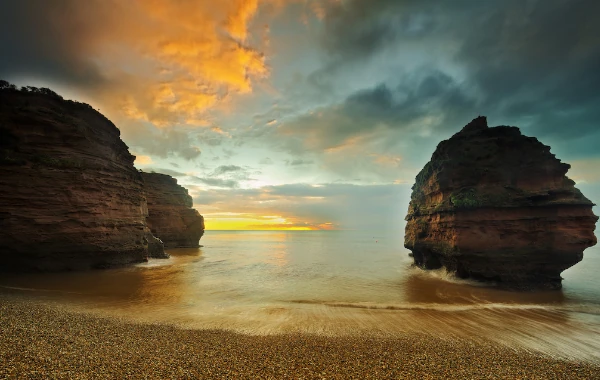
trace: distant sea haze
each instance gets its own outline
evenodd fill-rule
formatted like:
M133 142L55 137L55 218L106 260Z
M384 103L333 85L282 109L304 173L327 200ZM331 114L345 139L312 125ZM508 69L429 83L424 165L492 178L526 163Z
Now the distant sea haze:
M402 247L401 234L351 231L207 231L199 249L172 249L170 260L154 260L134 267L91 272L11 276L0 278L0 292L23 294L77 309L136 320L171 323L193 328L217 328L252 334L271 334L299 332L331 336L363 334L378 336L400 335L408 331L443 336L460 336L475 340L485 340L551 354L555 356L600 362L600 277L600 247L585 250L583 261L563 273L563 290L547 292L506 292L476 283L457 279L442 270L426 272L411 266L412 260Z

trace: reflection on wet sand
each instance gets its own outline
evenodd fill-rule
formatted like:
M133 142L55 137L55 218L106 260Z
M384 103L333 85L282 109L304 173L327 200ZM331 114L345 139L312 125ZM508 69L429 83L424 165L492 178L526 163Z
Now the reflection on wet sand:
M97 271L9 275L5 275L0 281L0 285L6 289L16 289L36 294L45 298L58 300L62 299L89 304L117 305L122 306L137 302L157 305L177 303L186 294L186 264L192 263L201 259L201 250L197 248L177 249L174 256L170 259L164 260L155 260L132 267Z

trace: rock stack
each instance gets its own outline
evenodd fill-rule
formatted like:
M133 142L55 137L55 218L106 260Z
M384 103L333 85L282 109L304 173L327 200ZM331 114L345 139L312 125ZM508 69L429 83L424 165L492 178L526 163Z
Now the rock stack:
M582 260L585 249L596 244L594 231L597 218L592 211L593 203L584 196L566 175L570 165L563 163L552 154L549 147L539 142L536 138L524 136L517 127L501 126L489 128L485 117L478 117L449 139L441 142L426 165L416 177L406 220L405 247L411 250L416 265L425 269L445 268L460 277L494 282L503 287L515 289L556 289L561 287L561 272Z
M167 175L158 173L141 173L144 181L149 215L146 222L153 234L161 239L167 248L191 247L199 247L199 240L203 236L205 227L203 217L193 207L192 199L185 188L177 184L177 180Z

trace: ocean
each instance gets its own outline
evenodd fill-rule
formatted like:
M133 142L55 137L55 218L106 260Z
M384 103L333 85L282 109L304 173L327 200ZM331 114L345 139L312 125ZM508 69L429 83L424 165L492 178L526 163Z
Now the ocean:
M97 271L3 276L0 280L0 292L17 297L26 297L80 311L144 322L176 324L185 328L224 329L249 334L307 333L331 336L350 335L396 336L409 333L431 334L444 338L461 337L475 341L488 341L563 358L600 362L600 248L593 247L585 251L583 261L563 273L563 289L559 291L531 292L511 292L456 278L442 270L425 271L411 266L412 261L403 245L403 234L361 231L207 231L201 241L204 246L197 249L170 249L171 259L157 259L130 267Z

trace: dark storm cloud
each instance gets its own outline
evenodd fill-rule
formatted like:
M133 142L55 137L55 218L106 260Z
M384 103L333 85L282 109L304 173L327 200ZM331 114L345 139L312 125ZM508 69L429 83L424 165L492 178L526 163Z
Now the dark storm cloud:
M89 17L87 22L76 22L82 18L72 16L75 11L80 16L81 7L77 10L73 7L74 1L62 0L49 1L39 0L24 0L20 1L0 1L0 50L2 54L0 61L0 78L11 78L30 74L71 84L78 84L89 87L101 84L106 80L91 60L84 59L82 54L86 49L85 42L87 37L102 26L94 20L103 20L104 6L96 6L93 17Z
M553 1L537 2L529 8L523 5L493 13L480 22L480 28L484 24L494 33L470 33L458 57L468 63L472 79L486 96L486 104L496 104L502 114L520 120L530 118L532 131L537 134L572 138L596 132L599 126L600 111L600 46L598 39L600 28L596 15L600 12L600 3L596 1Z
M365 118L380 119L392 128L401 128L411 121L429 115L433 108L448 116L458 111L462 114L466 111L475 107L476 100L469 98L468 91L448 75L438 70L422 69L411 77L406 77L401 84L392 89L385 84L381 84L374 88L358 92L349 96L344 103L343 108L353 119Z
M554 140L591 136L597 138L600 116L600 50L600 23L596 22L600 10L600 2L593 0L553 0L451 1L381 0L375 1L351 0L331 6L327 14L322 42L333 60L326 68L330 70L374 59L380 54L393 49L407 52L397 58L400 63L414 46L445 52L447 61L439 63L440 67L449 64L463 68L465 77L463 84L477 100L463 122L481 113L489 114L501 124L514 124L525 128L527 132ZM392 101L384 88L357 100L381 102L382 120L389 121ZM470 103L449 101L430 108L430 114L465 114ZM429 84L421 82L421 95L426 96L438 92L437 86L444 83L439 81ZM347 108L350 113L377 111L377 107L367 103L361 108ZM411 118L408 107L394 110L403 114L395 117L404 121ZM415 112L413 119L422 113ZM348 107L349 98L343 106Z
M404 78L399 85L391 87L383 83L373 88L359 91L347 97L341 104L317 110L311 113L281 124L278 131L286 135L298 136L298 139L286 140L288 150L298 154L305 149L321 150L334 148L344 144L347 140L356 137L367 138L370 133L379 132L415 132L426 127L427 123L455 128L457 123L467 123L477 105L477 100L469 96L467 89L446 74L437 70L424 68ZM434 122L426 121L432 114L436 117Z
M435 31L439 27L437 10L441 5L434 1L428 0L352 0L341 3L333 3L326 14L324 36L322 42L326 49L335 56L346 59L352 58L359 59L368 57L394 43L401 37L412 39L423 39ZM455 0L456 6L466 3L465 1Z

